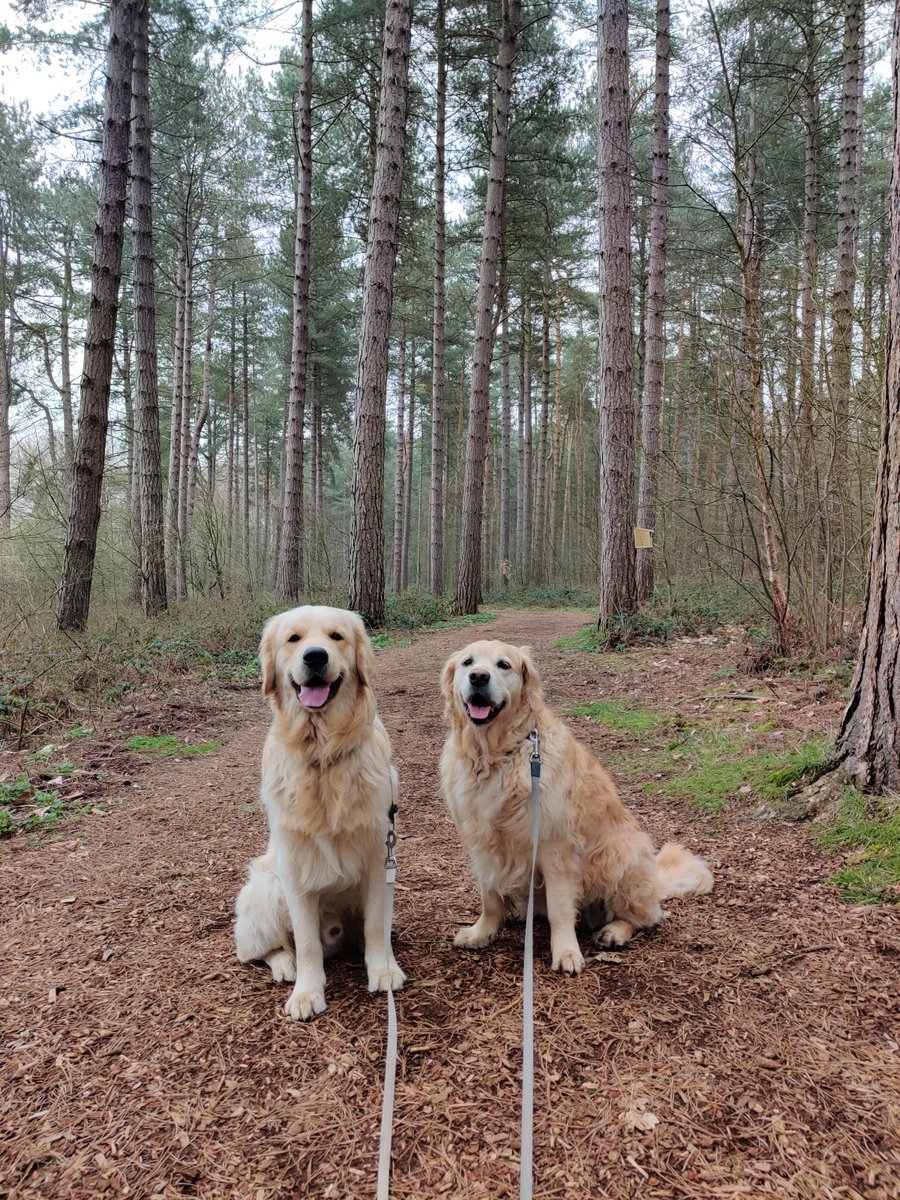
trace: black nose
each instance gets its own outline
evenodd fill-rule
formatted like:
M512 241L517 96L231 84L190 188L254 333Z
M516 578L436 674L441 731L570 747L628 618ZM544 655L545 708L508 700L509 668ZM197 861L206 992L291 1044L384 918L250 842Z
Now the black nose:
M469 680L472 685L476 687L485 687L490 681L490 676L488 672L482 671L471 671L469 674Z
M311 670L321 670L327 665L329 658L328 652L324 648L316 647L311 647L304 652L303 657L304 664Z

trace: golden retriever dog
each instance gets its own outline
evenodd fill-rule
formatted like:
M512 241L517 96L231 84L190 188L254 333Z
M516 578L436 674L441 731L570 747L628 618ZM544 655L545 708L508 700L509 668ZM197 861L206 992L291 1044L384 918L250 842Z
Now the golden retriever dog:
M268 817L269 841L267 852L250 863L247 882L237 897L235 935L239 961L266 961L275 980L295 982L284 1011L295 1020L306 1020L326 1010L324 959L334 953L361 922L369 991L399 989L406 980L384 935L386 835L397 786L388 736L377 714L371 683L375 663L373 649L358 614L323 606L303 606L275 616L264 627L260 648L263 694L269 698L273 718L263 750L261 796Z
M607 772L544 703L540 682L528 649L496 641L476 641L451 657L443 667L442 686L450 728L440 763L441 790L467 851L481 892L481 914L475 923L457 930L455 945L471 949L485 947L497 937L509 908L521 914L527 899L531 860L531 730L538 729L543 760L540 779L540 831L537 861L538 900L549 920L553 969L578 975L585 964L575 932L579 914L603 924L598 941L607 946L624 946L637 929L652 928L663 918L661 903L674 896L709 892L714 881L706 864L681 845L669 842L656 854L650 839L620 800Z

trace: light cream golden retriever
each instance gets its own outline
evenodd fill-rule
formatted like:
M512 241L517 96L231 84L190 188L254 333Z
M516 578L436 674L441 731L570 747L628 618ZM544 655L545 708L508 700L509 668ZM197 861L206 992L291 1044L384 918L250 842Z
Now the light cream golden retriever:
M371 684L375 658L362 621L357 614L329 607L304 606L274 616L264 628L260 649L263 694L270 699L273 719L263 750L261 796L268 818L270 837L266 853L250 862L248 880L237 898L235 936L239 961L266 961L276 981L295 982L284 1011L295 1020L306 1020L326 1009L324 962L362 922L369 991L399 989L406 980L384 935L386 833L397 787L389 740L378 714Z
M442 686L450 728L440 763L441 790L468 853L481 893L481 914L475 924L458 929L455 945L472 949L487 946L499 933L509 908L521 913L527 898L531 859L531 729L539 731L543 760L540 779L540 834L537 861L540 902L550 920L552 968L575 975L585 964L575 932L579 913L603 926L598 939L607 946L624 945L638 928L653 928L662 918L661 902L677 895L708 893L714 883L707 865L678 843L666 843L657 855L649 838L622 803L608 774L544 703L539 679L528 650L497 641L478 641L453 655L443 667Z

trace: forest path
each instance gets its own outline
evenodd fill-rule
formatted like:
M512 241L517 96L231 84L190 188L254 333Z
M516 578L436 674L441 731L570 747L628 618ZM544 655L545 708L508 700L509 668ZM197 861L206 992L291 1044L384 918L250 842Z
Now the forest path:
M305 1026L281 1015L287 987L234 960L231 909L248 859L265 845L265 821L255 802L266 711L257 693L242 695L215 754L149 766L104 816L88 816L76 832L37 848L15 843L0 863L3 1057L0 1063L0 1196L47 1200L108 1196L225 1198L366 1197L374 1194L385 1015L385 999L368 995L360 962L329 964L326 1014ZM658 842L674 836L709 858L717 880L711 896L673 903L668 921L613 960L590 959L583 977L569 980L550 973L546 927L536 937L536 1197L654 1198L777 1197L787 1200L889 1200L900 1178L896 911L846 908L824 881L835 867L798 828L758 820L738 805L715 817L622 786L623 794ZM517 1195L522 929L512 927L485 953L459 953L449 942L455 925L473 916L477 899L457 837L437 795L436 762L443 734L438 672L444 657L472 638L491 635L533 646L551 706L602 696L689 714L715 688L737 653L726 637L686 640L606 658L553 648L553 640L585 624L583 612L504 612L490 624L431 633L380 651L377 690L401 777L396 951L411 980L398 999L400 1038L392 1195L511 1198ZM602 757L642 745L588 720L570 722ZM766 715L791 721L791 706Z

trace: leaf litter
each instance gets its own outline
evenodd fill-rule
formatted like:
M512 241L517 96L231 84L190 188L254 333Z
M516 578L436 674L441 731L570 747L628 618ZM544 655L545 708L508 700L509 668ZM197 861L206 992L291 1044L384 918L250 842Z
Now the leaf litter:
M232 905L249 858L264 845L264 818L253 804L266 712L258 698L243 694L214 730L225 745L201 759L128 770L132 784L103 817L85 816L80 837L32 847L10 843L0 863L4 900L0 963L0 1193L21 1200L224 1198L369 1197L374 1192L385 1029L384 998L368 996L361 962L328 965L328 1011L310 1025L296 1026L280 1014L286 987L234 960L231 940ZM536 928L535 1193L545 1199L602 1195L610 1200L745 1197L784 1200L893 1200L900 1177L900 1060L897 1033L898 914L894 908L846 908L825 882L834 866L798 828L756 821L740 805L714 815L621 788L657 841L678 837L709 858L717 880L711 896L672 903L668 921L621 955L605 952L575 981L550 974L547 926ZM466 955L451 947L452 928L475 913L476 897L459 845L437 795L436 760L443 734L437 680L440 663L466 636L449 629L379 652L378 692L402 777L396 950L411 979L398 1001L400 1037L392 1196L513 1199L518 1193L522 927L512 925L488 951ZM576 631L581 615L501 613L491 633L534 646L553 707L608 697L675 708L714 685L735 654L732 637L678 642L652 653L670 669L647 669L639 650L618 655L616 671L604 671L603 658L553 650L550 641ZM779 683L794 728L829 718ZM577 725L602 758L619 745L615 730Z

